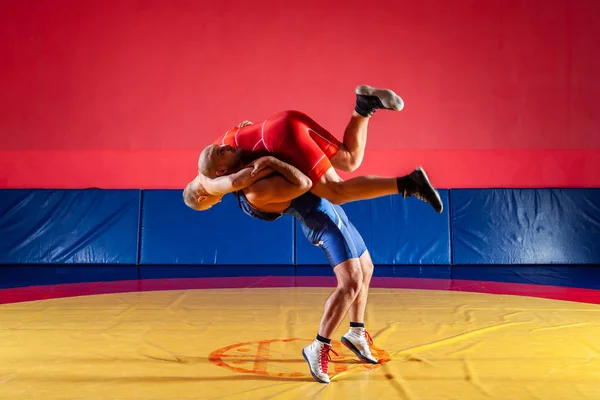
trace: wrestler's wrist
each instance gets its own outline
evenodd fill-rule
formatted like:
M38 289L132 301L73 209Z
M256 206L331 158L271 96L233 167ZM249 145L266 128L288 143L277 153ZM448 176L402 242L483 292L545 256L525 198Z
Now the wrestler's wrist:
M266 163L268 166L272 166L281 165L281 163L279 160L272 156L267 156L266 159Z

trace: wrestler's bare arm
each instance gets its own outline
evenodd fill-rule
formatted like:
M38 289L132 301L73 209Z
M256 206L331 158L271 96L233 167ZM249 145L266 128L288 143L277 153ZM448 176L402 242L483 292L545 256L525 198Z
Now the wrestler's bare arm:
M249 165L254 167L254 173L260 172L264 168L270 168L281 175L294 185L301 186L312 183L308 177L297 168L290 164L284 162L272 156L265 156L254 161Z
M249 202L259 208L269 206L271 210L280 206L285 209L290 201L304 194L312 188L312 182L309 178L296 168L279 160L272 157L265 157L255 161L255 165L261 165L261 162L272 168L281 175L274 175L256 182L244 191ZM262 168L258 173L263 172Z
M254 168L243 168L243 169L233 174L219 177L212 179L205 176L199 173L199 175L202 185L209 194L218 196L223 195L244 189L261 179L265 178L274 172L274 170L270 168L266 168L259 171L254 175L252 175Z
M292 183L280 175L275 175L261 180L244 190L244 193L249 202L254 206L265 211L274 212L278 212L282 211L289 206L290 201L304 194L309 191L312 184L307 184L297 185Z

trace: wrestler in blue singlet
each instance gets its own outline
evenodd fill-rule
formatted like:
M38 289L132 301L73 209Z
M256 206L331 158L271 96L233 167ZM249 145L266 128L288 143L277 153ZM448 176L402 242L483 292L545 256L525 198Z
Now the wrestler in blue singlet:
M322 248L325 252L331 266L334 267L348 259L360 257L367 249L361 236L354 226L349 220L344 211L339 205L335 205L309 192L293 200L288 208L280 213L265 212L257 209L249 203L244 192L235 192L240 207L246 215L266 221L273 221L285 214L293 216L301 223L304 234L311 243Z

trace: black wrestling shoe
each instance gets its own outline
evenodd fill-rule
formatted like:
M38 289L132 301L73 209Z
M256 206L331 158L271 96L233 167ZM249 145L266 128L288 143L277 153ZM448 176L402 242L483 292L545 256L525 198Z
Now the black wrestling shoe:
M386 89L379 89L364 85L356 88L356 92L357 98L355 110L357 113L364 117L371 117L377 109L384 109L396 111L401 111L404 107L404 102L397 94L390 90Z
M431 184L424 170L420 167L405 177L399 179L403 181L399 185L399 190L405 199L412 196L431 205L437 213L442 213L443 209L443 204L439 194Z

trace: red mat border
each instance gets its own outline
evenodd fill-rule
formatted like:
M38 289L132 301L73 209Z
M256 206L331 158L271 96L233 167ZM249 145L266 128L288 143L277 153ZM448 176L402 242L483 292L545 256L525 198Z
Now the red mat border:
M12 288L0 290L0 304L5 304L61 298L105 294L170 290L214 289L225 288L266 288L289 287L335 287L335 277L308 276L296 277L266 276L265 277L191 278L134 280L107 282L93 282ZM600 290L567 287L483 281L386 277L373 277L371 287L377 288L443 290L503 295L516 295L595 304L600 304Z

